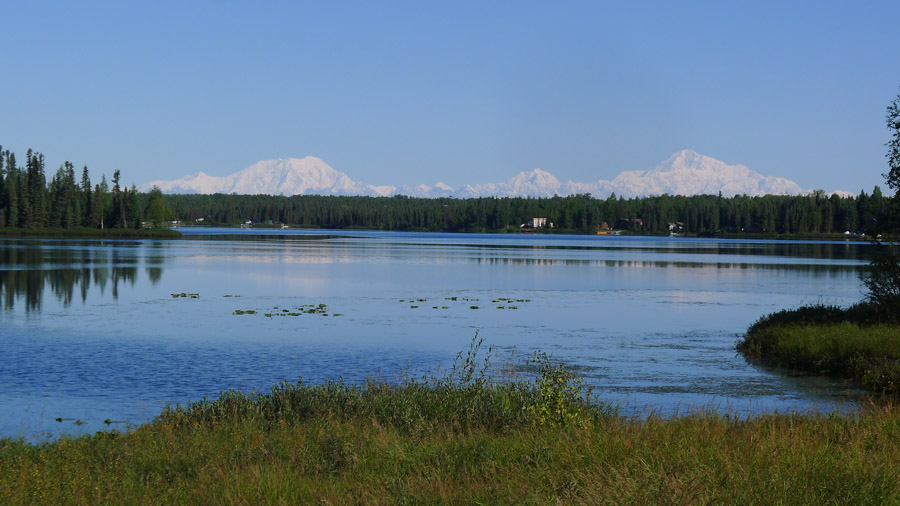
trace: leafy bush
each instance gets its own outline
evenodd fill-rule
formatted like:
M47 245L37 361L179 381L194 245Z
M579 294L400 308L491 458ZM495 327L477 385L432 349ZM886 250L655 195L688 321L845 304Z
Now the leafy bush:
M867 299L873 303L896 310L900 308L900 257L894 248L890 249L876 256L870 263L867 269L862 275L862 280L868 290Z
M585 388L583 384L583 378L570 371L561 363L554 364L545 352L535 352L534 361L540 371L534 387L537 399L526 409L534 425L547 425L564 426L572 424L581 427L587 427L590 416L588 408L590 401L590 390Z

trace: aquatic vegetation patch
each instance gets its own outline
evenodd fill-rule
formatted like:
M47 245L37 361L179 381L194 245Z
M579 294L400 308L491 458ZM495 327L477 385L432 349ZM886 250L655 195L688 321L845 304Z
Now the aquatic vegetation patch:
M185 298L196 299L200 297L198 293L187 293L183 292L181 293L171 293L171 297L174 298Z
M232 315L252 315L259 314L271 319L277 317L300 317L306 315L314 315L329 316L328 306L322 302L318 304L307 304L291 307L293 308L284 308L279 305L274 306L268 310L261 310L259 311L250 309L244 310L235 310ZM340 313L333 313L332 316L344 316Z
M500 304L495 308L503 310L505 309L514 310L520 309L517 304L530 303L531 299L526 298L504 297L498 297L491 300L492 304ZM471 309L479 309L481 305L471 304L474 302L480 302L479 298L464 296L445 296L443 299L445 303L452 303L456 302L461 303L461 307ZM428 298L422 298L412 297L410 298L399 299L399 303L411 303L409 309L420 309L419 303L428 302ZM450 305L432 305L431 310L445 310L452 309Z

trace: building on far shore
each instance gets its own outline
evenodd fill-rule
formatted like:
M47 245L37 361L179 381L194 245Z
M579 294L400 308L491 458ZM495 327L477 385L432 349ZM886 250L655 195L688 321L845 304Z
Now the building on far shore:
M668 222L668 229L671 234L679 234L684 232L685 228L685 224L682 222Z
M520 226L520 228L542 228L546 227L553 228L553 223L551 222L548 223L548 218L544 217L536 217L530 219L525 223Z
M604 221L599 223L598 229L596 233L598 235L619 235L621 231L612 229L606 221Z

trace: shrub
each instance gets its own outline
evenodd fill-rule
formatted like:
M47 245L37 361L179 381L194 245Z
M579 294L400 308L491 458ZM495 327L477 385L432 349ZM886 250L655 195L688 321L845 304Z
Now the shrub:
M873 258L861 277L868 290L867 299L871 302L886 307L896 309L900 308L900 256L895 249L892 247Z

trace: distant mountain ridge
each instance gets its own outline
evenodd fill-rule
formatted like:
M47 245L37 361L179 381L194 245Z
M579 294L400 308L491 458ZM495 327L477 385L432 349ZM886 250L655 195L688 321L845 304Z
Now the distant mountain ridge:
M153 181L140 186L144 192L157 185L164 193L192 193L207 194L220 193L290 195L352 195L383 196L404 195L429 198L448 197L547 197L589 193L599 198L606 198L612 193L624 197L640 197L667 193L673 195L721 194L728 197L743 194L754 196L769 194L784 195L797 195L805 193L797 183L781 177L764 176L743 165L730 165L687 149L674 154L653 168L645 171L624 171L611 181L603 180L587 183L569 181L562 183L550 173L540 169L520 173L504 182L466 185L457 190L441 182L431 186L423 184L414 186L377 186L355 181L346 174L336 170L320 159L313 157L264 160L223 178L200 173L171 181Z

